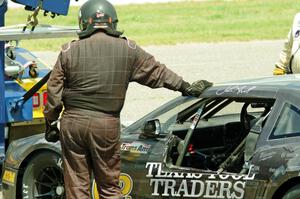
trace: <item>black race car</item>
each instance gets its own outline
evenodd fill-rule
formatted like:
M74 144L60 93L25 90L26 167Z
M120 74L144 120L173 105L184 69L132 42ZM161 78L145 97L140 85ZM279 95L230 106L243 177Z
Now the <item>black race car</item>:
M122 130L121 140L122 173L120 177L120 184L125 198L129 199L162 198L253 198L291 198L300 199L300 76L294 75L280 76L216 84L207 90L198 98L179 96L150 113L126 128ZM60 154L60 142L53 144L46 142L43 133L13 142L8 148L2 177L4 198L64 198L64 186ZM95 184L91 178L94 198L98 198Z

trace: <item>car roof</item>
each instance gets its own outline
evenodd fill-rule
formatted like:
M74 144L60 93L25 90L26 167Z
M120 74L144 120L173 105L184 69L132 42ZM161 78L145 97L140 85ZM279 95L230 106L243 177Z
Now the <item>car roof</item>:
M293 95L300 95L300 74L292 74L288 75L274 76L265 77L250 79L246 79L214 84L211 88L207 89L200 97L214 97L218 96L227 97L264 97L268 98L269 97L274 98L278 94L283 93Z
M256 86L263 85L272 85L281 86L285 87L289 85L293 87L295 86L300 88L300 74L291 74L287 75L282 75L265 77L249 79L239 80L226 82L224 83L220 83L220 85L236 84L245 85L258 85Z

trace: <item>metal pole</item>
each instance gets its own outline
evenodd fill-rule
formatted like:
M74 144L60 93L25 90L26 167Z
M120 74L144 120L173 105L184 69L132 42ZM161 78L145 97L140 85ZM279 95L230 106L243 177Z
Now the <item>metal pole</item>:
M5 94L4 75L4 41L0 41L0 137L1 137L0 141L1 143L0 144L2 145L4 144L4 140L1 139L4 138L5 116ZM7 1L5 0L0 0L0 27L2 27L4 26L5 18L5 13L7 10Z

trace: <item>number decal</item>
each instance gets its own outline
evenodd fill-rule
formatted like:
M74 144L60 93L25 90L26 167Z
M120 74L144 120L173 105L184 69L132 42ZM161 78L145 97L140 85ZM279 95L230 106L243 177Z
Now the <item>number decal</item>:
M120 185L123 196L127 199L128 198L132 198L128 195L131 193L133 187L133 183L132 179L129 175L125 173L121 173L120 178Z
M131 177L127 174L125 173L121 173L120 176L119 185L121 189L123 196L124 199L132 199L132 196L131 198L130 194L133 188L133 181ZM93 199L100 199L98 192L97 187L95 180L93 180L92 187L92 193Z

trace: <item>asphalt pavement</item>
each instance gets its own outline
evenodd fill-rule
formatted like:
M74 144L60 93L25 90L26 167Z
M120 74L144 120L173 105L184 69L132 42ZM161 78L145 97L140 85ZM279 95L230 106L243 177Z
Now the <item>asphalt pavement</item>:
M158 61L165 64L171 69L182 76L186 81L191 82L201 79L206 79L213 82L222 82L234 80L260 77L272 75L274 64L278 59L280 51L283 45L283 40L278 40L274 41L261 41L239 42L209 43L184 44L159 46L148 46L144 47L148 52L155 56ZM138 119L142 116L171 99L180 95L180 93L161 88L153 90L147 87L139 85L136 83L131 83L128 90L124 107L121 116L122 123L129 123ZM47 63L51 65L55 63L58 52L36 52L35 54L43 59Z

